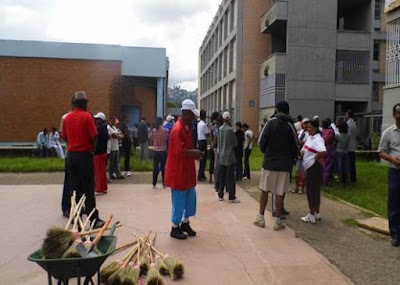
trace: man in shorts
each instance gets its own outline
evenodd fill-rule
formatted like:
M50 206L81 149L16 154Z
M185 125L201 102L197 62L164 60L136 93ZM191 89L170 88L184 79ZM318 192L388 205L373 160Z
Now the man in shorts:
M275 221L273 229L278 230L285 229L285 225L283 225L281 217L283 208L283 196L289 188L290 172L299 150L297 136L289 114L289 104L285 101L281 101L276 106L276 115L267 122L262 131L259 142L260 149L264 154L263 167L259 187L261 191L259 214L257 216L253 224L260 227L265 227L264 213L268 202L268 192L275 194Z

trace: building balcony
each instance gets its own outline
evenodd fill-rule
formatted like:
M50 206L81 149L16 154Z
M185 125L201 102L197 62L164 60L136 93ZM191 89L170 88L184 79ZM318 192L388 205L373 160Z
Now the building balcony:
M281 30L282 29L282 25L286 26L286 24L288 17L288 5L287 0L274 0L272 5L268 10L261 18L261 33L273 33Z
M286 53L274 53L266 60L261 63L260 70L260 77L267 77L272 74L281 73L285 74L286 72Z
M273 53L268 59L261 63L260 70L260 108L275 106L277 102L281 101L285 99L286 85L285 75L286 71L286 53Z
M348 31L344 30L340 31L341 30L337 31L337 49L344 50L351 50L370 51L371 47L370 46L370 40L371 34L367 32L355 31Z

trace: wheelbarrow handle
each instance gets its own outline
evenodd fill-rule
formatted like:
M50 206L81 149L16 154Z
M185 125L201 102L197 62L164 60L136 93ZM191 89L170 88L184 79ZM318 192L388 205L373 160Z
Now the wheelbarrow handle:
M113 217L113 215L110 215L105 222L103 226L96 236L94 240L92 242L93 245L97 245L97 244L100 240L102 236L111 222L111 221Z

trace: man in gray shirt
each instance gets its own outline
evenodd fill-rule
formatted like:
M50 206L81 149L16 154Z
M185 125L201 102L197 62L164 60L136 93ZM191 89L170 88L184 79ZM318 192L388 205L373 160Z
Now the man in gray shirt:
M393 115L395 122L395 124L386 129L383 133L380 142L378 150L381 158L389 162L388 181L388 209L389 229L392 240L391 242L392 246L397 247L400 245L400 102L393 107Z
M235 152L235 148L237 145L237 139L232 127L229 122L230 122L230 116L229 112L224 112L222 116L224 124L219 128L219 136L218 145L220 164L220 171L219 194L218 192L219 201L223 201L224 192L225 186L229 195L229 203L239 203L240 201L236 198L235 191L235 167L236 161Z

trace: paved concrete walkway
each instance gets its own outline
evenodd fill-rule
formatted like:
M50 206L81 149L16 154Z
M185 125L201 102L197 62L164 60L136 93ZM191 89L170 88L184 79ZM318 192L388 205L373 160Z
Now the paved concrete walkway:
M241 284L351 284L348 278L343 275L325 258L300 239L296 238L293 231L289 229L278 232L272 230L273 219L266 214L267 229L257 228L251 223L258 209L258 203L244 191L238 187L237 194L243 203L237 204L230 204L218 201L214 190L209 185L203 184L197 187L198 199L198 215L191 220L193 228L198 231L198 236L181 241L169 237L170 225L170 191L162 188L154 190L149 185L114 185L106 196L97 196L97 204L103 219L110 213L114 213L114 219L122 222L124 226L116 230L119 245L132 239L131 233L142 234L151 230L158 233L156 245L160 250L182 259L186 267L186 272L183 280L174 283L166 277L166 284ZM0 190L1 195L0 206L0 214L2 218L0 244L1 255L0 266L0 284L22 284L37 285L47 284L47 273L36 264L26 260L27 256L40 247L46 230L52 225L65 225L66 219L61 216L60 207L61 185L1 185ZM109 257L106 263L117 259L117 255Z

